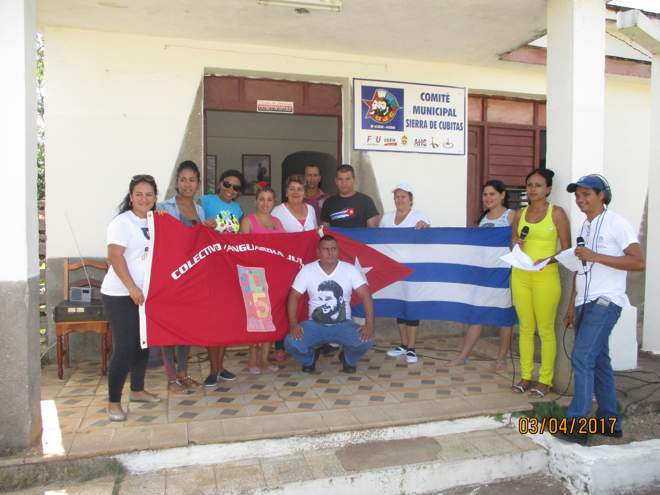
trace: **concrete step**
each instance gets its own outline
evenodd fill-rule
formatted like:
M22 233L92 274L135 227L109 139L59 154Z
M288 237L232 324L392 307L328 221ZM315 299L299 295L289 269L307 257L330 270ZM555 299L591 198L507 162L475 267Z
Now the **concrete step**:
M435 493L449 488L526 476L547 471L548 459L546 451L508 426L491 418L473 418L464 420L437 422L419 425L324 435L196 447L162 452L129 454L117 456L129 473L120 486L119 494L166 493L316 494L393 494Z
M505 418L478 417L405 426L272 439L195 446L117 455L112 458L92 458L40 464L38 471L30 471L30 465L16 466L11 472L0 467L0 486L19 486L18 481L47 480L48 469L62 481L10 493L25 495L53 493L144 494L282 494L290 495L357 494L361 495L440 494L448 495L532 493L536 495L548 495L572 493L591 494L658 493L660 474L657 463L660 453L660 440L653 440L628 444L584 447L559 441L548 434L531 436L517 434L516 419ZM84 482L79 480L95 476L106 476ZM70 475L62 479L63 470Z

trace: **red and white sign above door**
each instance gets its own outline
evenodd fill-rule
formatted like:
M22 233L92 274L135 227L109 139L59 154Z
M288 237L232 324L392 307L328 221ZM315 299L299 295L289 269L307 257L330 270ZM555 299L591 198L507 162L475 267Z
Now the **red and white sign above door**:
M257 101L257 112L264 113L271 113L294 114L294 103L289 101L258 100Z

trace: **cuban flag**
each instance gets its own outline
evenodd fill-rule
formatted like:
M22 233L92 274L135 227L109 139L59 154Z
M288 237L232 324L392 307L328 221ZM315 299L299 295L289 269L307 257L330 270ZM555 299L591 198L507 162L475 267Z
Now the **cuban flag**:
M334 221L347 218L353 217L356 211L352 208L347 208L330 214L330 219Z
M517 321L512 303L510 288L510 267L498 258L510 251L511 231L509 227L495 228L441 228L415 229L404 228L348 229L331 229L358 242L363 243L413 270L406 278L385 287L373 293L376 316L402 318L408 320L445 320L471 324L510 326ZM377 267L370 266L369 260L359 258L357 264L369 280L369 272ZM340 243L341 258L351 262L357 257ZM355 316L364 316L363 307L359 305L354 308Z

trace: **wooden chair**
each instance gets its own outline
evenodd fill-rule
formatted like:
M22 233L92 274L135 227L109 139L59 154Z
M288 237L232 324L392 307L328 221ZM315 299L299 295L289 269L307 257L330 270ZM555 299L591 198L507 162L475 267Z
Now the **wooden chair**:
M86 268L94 268L105 273L108 269L108 262L89 259L74 262L64 259L64 300L59 304L68 309L74 307L70 317L67 312L61 311L59 315L55 316L57 363L59 380L63 378L63 367L70 367L69 354L69 334L73 332L84 333L93 332L99 334L101 338L101 375L107 375L107 360L111 347L112 337L108 322L102 310L98 311L96 317L81 319L79 315L76 319L75 307L79 305L69 302L69 288L74 287L86 287L90 285L94 288L100 289L101 281L90 278L89 284L86 277L71 282L70 273ZM93 299L93 304L88 306L95 306L100 304L99 299ZM79 307L85 307L81 303Z

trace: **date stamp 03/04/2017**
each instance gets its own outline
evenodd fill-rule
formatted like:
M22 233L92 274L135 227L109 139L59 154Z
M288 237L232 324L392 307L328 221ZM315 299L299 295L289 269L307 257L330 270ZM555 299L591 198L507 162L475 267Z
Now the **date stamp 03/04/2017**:
M598 418L594 417L588 418L583 417L571 418L552 418L521 417L518 421L518 432L521 434L542 434L546 432L553 434L559 433L584 435L591 434L612 434L616 431L617 418L613 417L605 418Z

